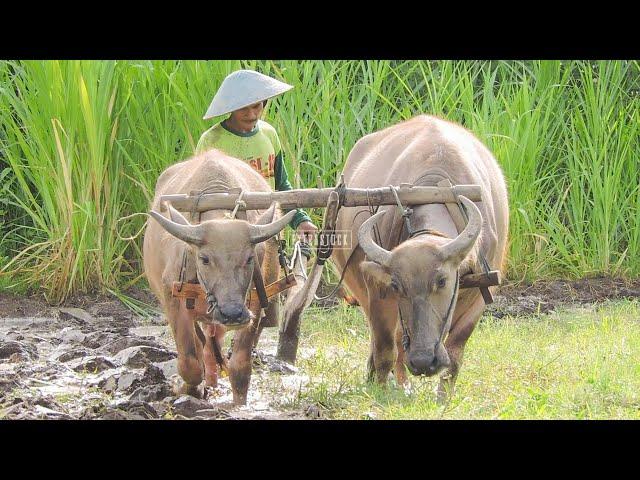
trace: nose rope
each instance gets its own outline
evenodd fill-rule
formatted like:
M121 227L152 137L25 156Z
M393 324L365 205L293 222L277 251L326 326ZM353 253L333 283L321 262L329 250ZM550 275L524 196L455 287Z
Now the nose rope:
M412 232L410 218L413 213L413 209L408 206L404 207L401 202L395 186L389 185L391 190L394 195L397 205L399 214L404 221L410 239L426 233L430 234L443 235L431 229L420 229ZM459 284L459 273L456 269L456 277L454 290L444 321L443 328L435 345L435 349L442 342L451 324L452 310L458 292ZM402 344L405 351L407 351L410 345L410 334L402 316L402 310L398 304L399 317L403 331ZM430 306L431 310L439 317L439 313L435 309L431 303ZM402 226L399 231L398 244L402 233Z
M448 333L451 322L453 310L453 306L457 297L459 286L459 273L460 272L456 271L456 277L454 290L447 312L444 325L437 342L434 348L437 348L440 343L444 341L445 337Z
M459 272L456 270L456 277L454 289L447 311L446 315L444 318L444 324L434 348L434 352L443 340L450 326L453 312L453 306L457 297L459 286ZM402 317L402 311L399 305L398 310L403 331L402 344L405 351L408 351L410 344L410 337L408 329ZM436 316L440 316L439 313L431 303L429 306Z
M208 315L212 313L217 306L217 300L214 295L207 286L205 282L204 282L196 264L196 272L198 280L204 289L206 293L206 299L208 306L206 313Z

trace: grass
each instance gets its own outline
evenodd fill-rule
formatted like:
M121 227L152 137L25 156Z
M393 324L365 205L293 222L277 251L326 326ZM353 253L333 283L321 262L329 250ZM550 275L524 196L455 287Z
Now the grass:
M435 401L436 379L410 377L410 387L405 390L392 383L385 387L365 382L365 366L368 353L369 335L365 320L358 309L342 307L337 311L308 311L302 330L300 351L308 353L299 357L298 368L311 379L296 397L285 402L283 406L293 407L312 403L321 407L329 418L348 419L640 419L640 304L636 301L615 301L596 307L559 311L553 314L523 318L483 318L467 344L464 363L457 382L456 393L448 405L440 407Z
M144 216L130 216L147 210L158 176L166 167L192 155L200 134L212 124L201 117L223 77L237 68L254 68L293 84L295 89L269 101L264 118L275 126L281 138L287 168L294 188L334 184L352 147L360 137L422 113L434 114L465 125L493 151L506 176L510 201L509 257L506 275L512 279L579 277L597 274L636 277L640 272L640 188L638 184L640 147L640 64L636 61L230 61L3 61L0 67L0 288L44 291L51 302L61 302L71 294L95 290L122 292L141 281L141 236L126 241L144 226ZM317 224L321 221L322 209L310 212Z

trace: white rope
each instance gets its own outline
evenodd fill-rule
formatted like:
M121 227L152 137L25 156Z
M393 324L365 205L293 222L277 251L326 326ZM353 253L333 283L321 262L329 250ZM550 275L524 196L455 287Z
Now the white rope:
M246 203L242 199L244 195L244 190L241 190L237 200L236 200L234 209L231 214L229 218L235 218L238 210L240 206L244 206L246 210Z
M133 217L143 215L149 217L151 216L145 212L134 213L134 214L119 218L116 222L116 234L119 239L125 241L129 241L134 240L141 234L148 222L148 218L142 226L140 230L132 237L122 237L119 232L118 225L120 221L128 219Z

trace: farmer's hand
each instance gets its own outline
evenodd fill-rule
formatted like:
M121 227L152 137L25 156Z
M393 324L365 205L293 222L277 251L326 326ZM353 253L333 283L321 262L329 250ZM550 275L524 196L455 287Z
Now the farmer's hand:
M304 221L298 225L296 232L299 240L304 243L311 244L314 238L318 231L318 228L312 223L308 221Z

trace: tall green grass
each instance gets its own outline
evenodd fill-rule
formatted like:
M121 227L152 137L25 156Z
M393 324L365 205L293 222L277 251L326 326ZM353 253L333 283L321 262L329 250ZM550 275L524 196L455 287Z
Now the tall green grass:
M122 240L144 227L144 216L118 219L147 209L158 175L169 165L190 156L201 133L212 124L201 118L222 78L237 68L254 68L295 85L293 90L270 101L264 116L280 134L293 187L333 185L353 144L362 136L421 113L431 113L463 124L491 148L504 170L510 194L511 219L508 276L513 279L602 274L636 276L640 270L640 204L639 177L640 66L638 62L532 61L286 61L1 61L0 68L0 210L4 216L0 231L0 286L44 289L51 301L60 301L74 292L95 289L121 290L141 280L141 238ZM322 210L311 213L320 222Z

